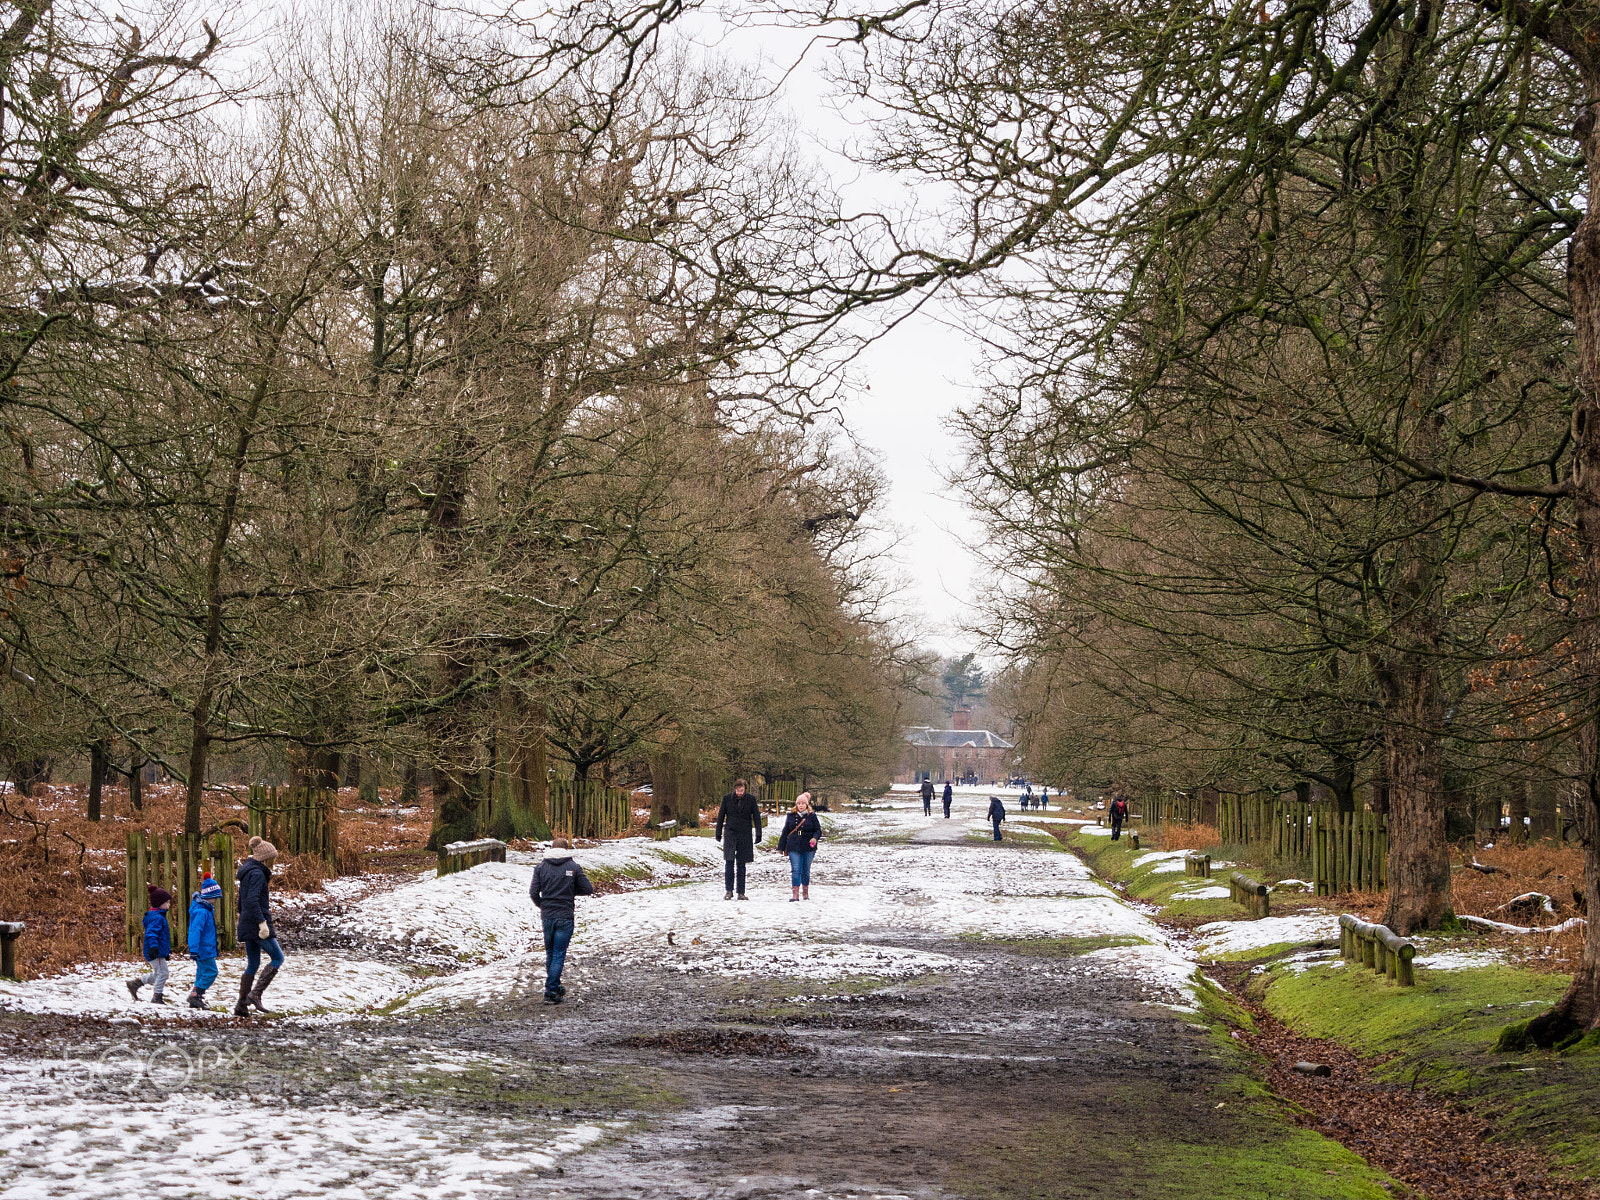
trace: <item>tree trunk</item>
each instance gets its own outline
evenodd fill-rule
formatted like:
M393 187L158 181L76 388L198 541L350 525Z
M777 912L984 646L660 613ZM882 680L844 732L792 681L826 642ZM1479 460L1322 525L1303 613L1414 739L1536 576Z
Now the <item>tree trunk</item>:
M407 757L404 762L402 786L399 801L400 806L409 806L418 804L420 787L418 766L415 757Z
M359 788L362 778L362 769L361 754L353 752L347 752L342 757L343 774L342 781L342 786Z
M102 816L102 795L107 763L106 747L103 741L98 740L90 744L90 775L87 814L87 820L99 822Z
M1521 844L1527 840L1527 832L1526 819L1528 815L1528 782L1520 776L1507 781L1504 789L1506 806L1509 818L1508 837L1511 844Z
M144 762L135 754L131 759L131 767L129 777L130 806L136 811L142 811L142 778Z
M1584 856L1588 919L1581 962L1568 990L1555 1009L1530 1023L1529 1036L1538 1044L1549 1045L1570 1030L1593 1030L1600 1022L1600 838L1600 728L1596 715L1600 701L1600 135L1595 118L1600 111L1600 65L1588 40L1564 47L1578 66L1586 95L1575 129L1588 171L1586 211L1569 245L1568 284L1578 359L1578 395L1572 418L1573 450L1571 478L1574 525L1583 567L1583 586L1577 591L1581 619L1575 675L1587 682L1587 716L1580 730L1576 796L1578 825ZM1588 21L1572 25L1587 40Z
M1387 869L1389 896L1382 923L1401 935L1440 927L1450 912L1450 872L1443 802L1443 752L1437 733L1442 715L1442 696L1436 660L1420 655L1408 655L1394 666L1385 682L1385 715L1387 720L1388 772L1391 783Z
M1528 804L1531 818L1530 833L1533 838L1541 840L1553 840L1559 837L1560 831L1557 809L1558 780L1541 771L1528 781Z
M675 820L677 809L678 773L672 755L661 755L651 759L652 795L650 825L657 828L664 820Z
M704 791L703 781L705 774L704 768L697 763L680 768L677 787L676 802L677 819L681 827L698 828L700 807Z
M1370 807L1374 813L1386 815L1390 812L1390 789L1387 770L1387 749L1379 757L1376 775L1370 786Z

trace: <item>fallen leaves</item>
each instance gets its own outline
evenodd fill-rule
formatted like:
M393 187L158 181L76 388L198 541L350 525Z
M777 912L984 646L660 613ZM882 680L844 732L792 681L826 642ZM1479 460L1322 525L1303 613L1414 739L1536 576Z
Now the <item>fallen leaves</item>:
M1597 1194L1586 1184L1556 1175L1538 1152L1525 1145L1492 1141L1493 1127L1464 1108L1414 1087L1378 1082L1362 1058L1337 1043L1296 1034L1255 1005L1248 1004L1258 1030L1241 1038L1265 1059L1267 1076L1275 1091L1300 1109L1296 1122L1340 1142L1415 1191L1436 1200L1589 1200ZM1295 1064L1308 1061L1328 1065L1328 1077L1297 1073Z

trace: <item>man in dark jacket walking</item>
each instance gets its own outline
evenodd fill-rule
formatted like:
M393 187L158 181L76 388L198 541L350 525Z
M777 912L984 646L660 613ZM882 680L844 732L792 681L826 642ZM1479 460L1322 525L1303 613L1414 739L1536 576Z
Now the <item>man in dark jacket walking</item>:
M554 1005L562 1002L566 990L561 981L566 954L575 929L575 896L594 894L593 884L572 857L570 840L557 836L536 869L530 887L530 897L541 912L546 959L545 1003Z
M951 808L953 797L953 788L951 783L947 781L944 786L942 794L943 815L947 820L951 814Z
M725 900L734 900L736 892L738 900L745 900L746 867L754 858L754 848L763 838L761 814L756 799L746 793L746 780L736 779L733 790L723 796L716 820L715 837L723 846L725 862Z
M991 796L988 812L988 817L993 826L993 840L998 842L1002 840L1000 829L1000 823L1006 819L1006 815L1003 805L998 796Z
M1113 797L1108 814L1111 820L1113 841L1120 839L1120 830L1128 815L1128 805L1125 797L1119 794Z
M931 815L931 804L934 791L934 786L930 778L923 780L920 790L925 815Z

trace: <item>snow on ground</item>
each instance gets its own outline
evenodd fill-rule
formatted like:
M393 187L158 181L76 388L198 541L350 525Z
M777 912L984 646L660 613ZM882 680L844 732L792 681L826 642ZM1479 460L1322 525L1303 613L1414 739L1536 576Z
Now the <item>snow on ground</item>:
M1413 959L1413 967L1444 971L1473 969L1504 964L1508 958L1502 950L1476 950L1442 949L1421 954Z
M100 1015L158 1020L212 1020L230 1017L243 967L243 958L219 959L219 978L205 997L213 1012L193 1011L183 1002L193 983L195 967L189 959L174 959L166 990L167 1005L150 1004L151 988L143 987L140 1001L133 1001L125 982L141 970L141 964L121 962L88 964L73 972L27 983L0 982L0 1010L59 1015ZM291 950L281 974L266 995L268 1008L295 1017L333 1012L356 1013L390 1003L416 989L419 982L404 970L378 962L362 961L322 951L295 954Z
M1231 891L1227 886L1209 885L1174 892L1171 899L1190 901L1212 899L1224 899L1230 897Z
M1197 927L1197 948L1204 958L1265 948L1277 945L1339 940L1338 916L1330 913L1307 913L1298 915L1247 920L1213 922Z
M561 1158L602 1139L617 1123L489 1119L458 1112L445 1122L426 1110L367 1111L349 1106L310 1106L271 1094L271 1072L261 1074L263 1100L220 1099L186 1083L193 1068L165 1068L173 1087L153 1102L142 1086L134 1096L116 1094L129 1082L160 1085L163 1076L133 1063L125 1076L102 1075L90 1065L14 1058L0 1065L0 1144L8 1170L0 1191L3 1200L198 1195L213 1200L273 1200L278 1197L334 1197L381 1195L393 1200L517 1194L529 1172L551 1170Z
M958 795L956 818L924 817L914 796L877 811L829 813L826 837L813 865L812 899L791 905L787 861L764 851L749 868L748 901L725 901L720 848L711 838L628 839L580 849L575 857L589 869L643 876L637 888L580 900L571 974L581 980L585 957L690 972L826 980L856 976L892 979L961 969L959 961L915 944L961 936L984 938L1112 938L1139 945L1136 954L1121 949L1100 953L1095 966L1156 980L1168 1000L1185 998L1192 962L1174 950L1153 921L1118 899L1076 857L1010 840L997 846L966 835L988 830L982 818L989 793ZM512 852L506 861L439 878L428 872L384 891L345 890L337 926L362 942L398 947L411 965L449 968L452 973L420 981L401 968L330 952L298 954L288 945L289 961L268 995L270 1007L307 1022L389 1008L405 1012L444 1005L497 1003L537 985L542 960L539 915L526 894L536 855ZM62 1013L98 1013L171 1019L208 1018L185 1007L133 1003L121 982L134 970L129 964L103 964L49 980L0 985L0 1008ZM229 957L209 998L219 1006L235 997L241 962ZM168 997L181 1000L194 976L191 963L176 959ZM915 841L919 834L939 834L937 843Z

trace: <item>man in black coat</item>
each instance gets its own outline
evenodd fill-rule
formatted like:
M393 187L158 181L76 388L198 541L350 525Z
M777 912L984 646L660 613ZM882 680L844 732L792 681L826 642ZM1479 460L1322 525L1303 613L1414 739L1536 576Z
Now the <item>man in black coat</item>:
M1112 827L1112 840L1119 840L1121 827L1128 817L1128 805L1125 797L1119 794L1112 799L1109 811Z
M951 808L953 797L953 789L951 783L947 781L944 786L942 795L943 813L944 818L948 819L951 814Z
M561 981L566 956L575 928L575 896L594 894L593 884L573 858L570 840L557 836L536 869L530 887L530 898L540 910L546 954L545 1004L561 1004L566 991Z
M934 791L934 786L930 777L922 781L920 792L923 803L925 815L931 815L931 804Z
M993 827L993 839L998 842L1002 840L1000 828L1001 822L1006 819L1004 807L998 796L991 796L988 813L988 817Z
M754 858L754 846L761 841L763 834L761 815L756 799L746 793L746 780L736 779L733 790L723 796L716 821L715 832L716 840L723 845L725 862L725 900L733 900L737 888L737 899L745 900L746 867Z

